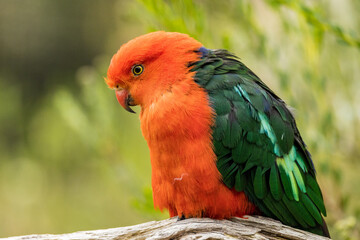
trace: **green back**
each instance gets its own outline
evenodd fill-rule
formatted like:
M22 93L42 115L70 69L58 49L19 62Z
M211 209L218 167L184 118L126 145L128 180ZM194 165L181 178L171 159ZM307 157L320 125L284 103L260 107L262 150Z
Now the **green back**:
M278 219L285 224L304 229L326 236L326 226L321 214L325 216L326 212L321 192L316 180L314 167L309 153L299 133L293 116L282 100L273 92L250 70L234 56L223 50L208 50L202 47L199 51L203 54L201 60L191 64L191 70L196 72L195 81L208 92L211 104L216 114L215 124L213 128L213 139L214 149L217 156L217 166L222 176L225 185L238 191L244 191L248 197L261 211L264 215Z

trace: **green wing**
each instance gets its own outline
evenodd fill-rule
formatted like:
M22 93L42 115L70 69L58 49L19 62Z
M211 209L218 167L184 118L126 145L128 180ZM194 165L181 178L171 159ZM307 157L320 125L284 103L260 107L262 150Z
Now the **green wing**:
M324 228L324 223L321 213L325 216L326 212L321 192L316 180L314 167L309 153L299 133L293 116L282 100L278 97L250 70L234 56L223 50L209 50L201 48L203 55L201 60L192 64L192 71L196 72L195 81L208 92L212 106L216 113L215 125L213 129L213 139L214 149L217 156L217 166L223 177L223 181L229 188L233 188L237 191L244 191L251 201L267 216L278 219L285 224L315 232L319 234L327 234Z

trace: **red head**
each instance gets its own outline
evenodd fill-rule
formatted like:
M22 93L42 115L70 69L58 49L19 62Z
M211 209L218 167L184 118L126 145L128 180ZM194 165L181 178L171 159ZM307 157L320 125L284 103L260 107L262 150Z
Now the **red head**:
M199 54L194 52L202 46L202 44L185 34L159 31L147 34L136 38L123 45L113 57L108 70L106 83L116 91L116 95L120 104L129 111L132 111L129 105L139 105L143 107L149 106L154 100L166 92L176 82L182 80L189 71L187 64L195 61L199 58Z

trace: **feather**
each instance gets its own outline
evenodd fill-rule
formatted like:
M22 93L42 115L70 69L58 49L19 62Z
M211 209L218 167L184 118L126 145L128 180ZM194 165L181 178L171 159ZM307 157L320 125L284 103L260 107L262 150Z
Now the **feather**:
M230 112L231 107L230 102L225 99L223 93L219 93L211 96L210 99L211 104L215 111L218 116L220 115L224 115Z
M250 70L232 55L223 50L208 50L199 63L193 64L196 69L195 81L208 92L211 105L216 115L212 134L214 145L214 150L218 158L217 166L225 184L236 191L244 191L251 201L255 203L264 215L277 218L284 223L293 226L314 231L322 230L321 212L325 214L325 209L320 191L315 178L315 172L311 158L301 137L292 114L283 101L271 90Z
M227 116L225 115L221 115L223 116L218 116L216 119L215 125L213 133L213 136L215 140L220 140L224 138L226 129L228 124Z
M228 121L227 128L225 133L225 137L223 138L223 142L224 146L231 148L234 148L237 144L242 134L242 130L236 118L234 106L231 101L231 109L228 115Z
M283 153L288 153L292 147L294 142L294 133L291 126L288 122L283 120L278 112L279 111L273 110L275 111L271 111L269 122L271 126L276 137L276 141Z
M241 140L237 146L233 149L232 150L233 157L235 162L239 163L243 163L247 161L251 155L252 153L252 145L245 140Z
M322 218L320 213L319 212L319 211L315 205L311 200L306 194L301 194L301 199L303 203L306 208L316 221L320 224L322 224Z
M222 143L222 142L215 140L213 142L214 150L217 154L217 157L221 159L222 158L229 155L229 153L231 157L231 149L225 147Z
M237 170L238 170L238 166L237 164L233 162L230 166L226 166L226 168L222 168L222 171L220 171L223 177L223 182L225 183L227 187L231 188L233 187L235 183L235 179L234 176Z
M308 188L307 190L307 194L314 203L324 216L326 216L326 210L322 199L321 196L320 196L314 192L311 188Z
M263 200L263 201L267 207L272 212L274 212L275 216L279 218L283 223L293 226L296 226L300 225L294 220L294 218L285 205L282 201L276 201L270 196L272 195L267 195Z
M254 188L254 192L257 198L262 199L264 198L267 193L266 183L264 175L262 172L262 168L261 167L257 167L255 174L255 176L253 182Z
M240 166L236 174L235 179L235 190L241 192L239 191L244 191L246 182L246 179L244 174L241 174L242 169L241 168Z
M303 178L303 176L298 167L296 164L297 163L294 163L293 168L293 174L297 183L298 186L303 193L306 193L306 188Z
M285 195L283 198L283 200L288 210L289 210L296 220L301 226L308 227L313 227L316 225L314 220L311 215L302 204L303 203L293 201L288 199Z
M278 201L282 198L283 192L283 191L280 180L279 173L275 164L273 164L271 168L270 173L269 181L270 191L274 199Z
M282 159L278 158L276 162L277 162L278 168L279 168L280 176L284 190L286 195L290 200L294 200L298 201L299 199L298 187L297 187L293 174L291 170L287 169L284 159Z

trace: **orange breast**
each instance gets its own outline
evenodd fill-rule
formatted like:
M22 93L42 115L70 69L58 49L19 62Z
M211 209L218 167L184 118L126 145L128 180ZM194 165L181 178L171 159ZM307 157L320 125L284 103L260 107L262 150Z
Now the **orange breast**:
M174 84L171 89L156 99L152 104L142 107L140 118L142 131L150 149L152 170L152 183L154 204L157 208L169 210L170 216L201 217L208 217L221 219L233 216L241 216L254 213L256 209L254 205L250 203L244 193L228 189L221 181L221 176L216 166L216 155L214 154L211 137L211 127L213 123L214 115L206 93L193 80L190 72L185 79Z

